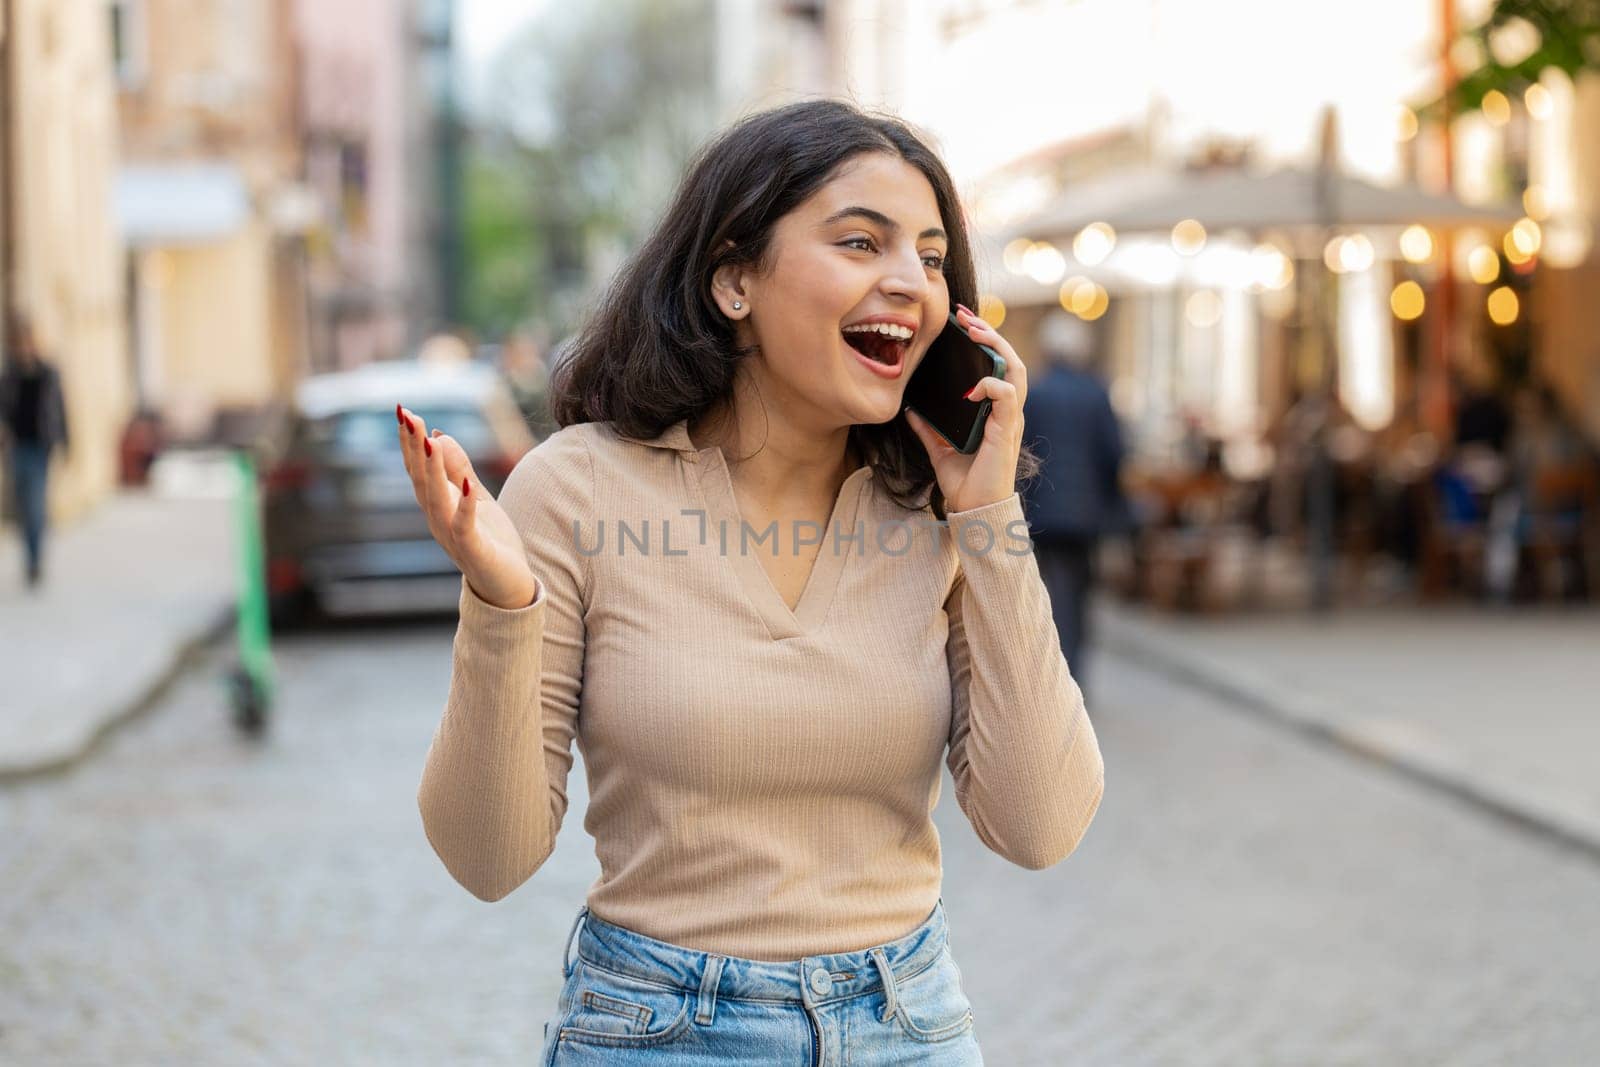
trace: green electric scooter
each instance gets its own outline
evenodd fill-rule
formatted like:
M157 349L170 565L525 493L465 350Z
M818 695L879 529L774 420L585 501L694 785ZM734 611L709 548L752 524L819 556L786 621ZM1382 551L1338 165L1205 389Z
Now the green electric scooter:
M254 462L248 451L240 449L234 453L237 482L234 511L236 532L239 591L237 603L237 630L239 645L239 659L230 676L234 723L246 735L259 736L265 732L275 687L274 666L272 658L257 473Z

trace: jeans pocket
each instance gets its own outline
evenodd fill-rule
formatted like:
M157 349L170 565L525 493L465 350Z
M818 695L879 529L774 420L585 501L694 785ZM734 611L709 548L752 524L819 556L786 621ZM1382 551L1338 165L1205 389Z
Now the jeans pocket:
M897 1020L908 1036L917 1041L928 1042L945 1041L967 1033L973 1026L971 1005L962 987L959 972L947 946L942 951L934 964L909 978L896 980Z
M576 981L571 1002L557 1029L557 1041L619 1047L650 1047L667 1043L688 1029L695 993L608 971L580 961L575 970Z

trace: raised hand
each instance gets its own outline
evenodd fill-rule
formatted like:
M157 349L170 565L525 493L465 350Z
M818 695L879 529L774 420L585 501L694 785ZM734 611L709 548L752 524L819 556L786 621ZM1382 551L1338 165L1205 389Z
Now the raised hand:
M540 587L527 561L521 537L513 521L479 481L463 448L448 435L434 429L431 437L422 419L397 403L398 434L405 466L431 533L462 572L474 593L485 602L508 611L528 607L534 600Z
M970 338L994 349L1006 361L1005 379L986 375L967 395L968 401L977 402L988 396L992 403L978 450L972 455L965 455L946 441L914 411L906 410L907 421L929 454L948 511L964 511L1003 500L1013 494L1023 435L1023 406L1028 388L1026 367L1009 342L993 328L962 305L958 305L958 322L967 329Z

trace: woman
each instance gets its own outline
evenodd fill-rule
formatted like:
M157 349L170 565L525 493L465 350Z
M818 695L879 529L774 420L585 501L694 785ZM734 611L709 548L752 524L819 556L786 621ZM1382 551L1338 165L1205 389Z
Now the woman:
M963 306L961 326L1007 358L1006 379L986 378L969 395L994 401L979 451L959 454L900 405L907 377L946 322L951 300L974 300L975 281L962 212L944 165L904 124L829 100L761 112L725 132L698 156L655 233L624 269L552 378L558 430L520 461L497 500L489 499L457 443L397 406L405 461L434 533L464 572L448 702L427 758L418 797L427 837L452 876L481 899L495 901L522 884L548 857L564 815L573 740L582 747L591 789L586 818L602 871L569 935L558 1013L546 1027L545 1063L981 1063L969 1006L945 935L938 836L931 820L946 757L962 809L989 848L1030 870L1053 865L1074 850L1098 807L1104 773L1096 739L1058 644L1014 484L1036 462L1020 450L1026 371L1008 342Z

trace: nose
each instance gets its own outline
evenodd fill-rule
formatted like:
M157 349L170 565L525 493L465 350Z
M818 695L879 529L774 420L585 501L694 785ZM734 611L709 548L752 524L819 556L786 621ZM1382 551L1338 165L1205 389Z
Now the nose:
M913 302L920 302L927 299L931 291L931 284L927 275L927 268L915 247L911 247L885 259L885 272L880 285L885 293L896 295Z

